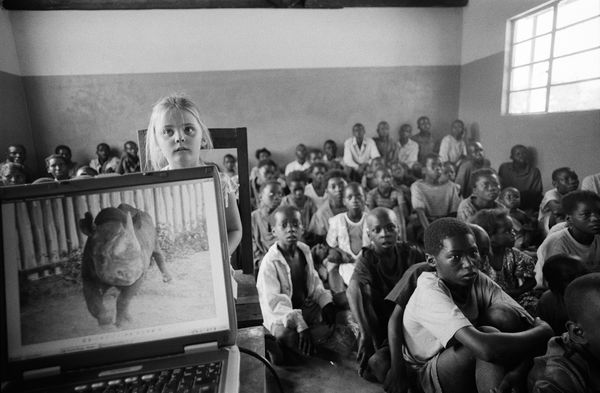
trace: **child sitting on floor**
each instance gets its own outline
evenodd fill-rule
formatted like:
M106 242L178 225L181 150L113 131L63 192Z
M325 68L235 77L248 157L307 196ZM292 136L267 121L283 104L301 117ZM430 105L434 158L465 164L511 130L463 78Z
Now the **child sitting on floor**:
M440 143L439 154L442 163L450 162L455 165L459 165L461 161L466 157L467 151L465 141L464 142L465 129L463 121L456 119L451 126L451 133L442 138Z
M538 211L543 189L541 175L539 169L533 165L531 154L528 148L522 145L516 145L511 148L510 157L512 161L503 163L499 166L498 174L501 181L501 188L512 186L518 189L521 195L521 208L527 212L532 211Z
M276 181L270 181L262 185L259 196L259 207L251 213L251 221L253 248L253 254L254 266L258 268L260 261L275 241L275 238L272 231L274 222L274 212L280 205L282 198L282 192L280 184Z
M358 351L359 373L364 379L384 382L389 365L390 356L387 335L388 320L393 310L393 303L385 301L385 297L401 278L406 269L414 264L424 260L424 255L417 247L398 240L399 234L399 227L396 215L390 209L383 207L377 207L369 212L366 219L367 233L371 244L364 248L355 265L355 269L346 292L351 310L360 327L360 338Z
M577 174L570 167L562 167L552 171L552 183L554 188L545 193L539 208L538 221L541 230L544 236L548 234L550 228L555 224L564 220L564 213L562 212L561 201L563 196L570 192L577 190L579 183Z
M119 174L131 173L140 172L140 159L138 153L138 147L136 143L132 141L127 141L124 145L124 153L121 158L118 170Z
M471 178L473 182L471 186L472 190L470 197L461 201L458 208L457 217L461 221L466 222L478 211L482 209L488 209L499 208L502 206L496 200L500 191L499 180L495 172L489 168L484 168L473 172Z
M390 127L388 121L380 121L377 126L376 132L378 136L373 138L380 155L382 157L384 165L389 165L390 162L394 160L397 154L396 149L396 142L390 138Z
M569 284L565 292L565 306L568 314L567 331L564 335L552 338L548 344L547 351L545 355L535 359L534 366L529 377L531 391L535 393L552 392L571 393L600 391L600 337L600 273L591 273L578 278Z
M467 224L453 218L442 218L431 223L424 233L425 251L429 265L435 267L435 272L424 272L418 277L416 289L408 302L403 318L403 326L405 345L403 352L404 360L408 363L409 373L425 393L434 392L455 393L472 391L487 392L501 384L508 389L517 387L524 382L531 358L542 352L546 343L553 333L550 326L539 319L535 320L496 284L476 268L481 260L473 233Z
M283 206L288 205L296 207L299 211L301 215L301 222L304 228L308 228L311 219L317 209L316 205L311 198L305 195L305 188L307 181L307 177L305 171L294 171L289 173L286 178L288 187L290 190L290 194L284 196L281 202ZM305 240L302 237L301 240Z
M321 149L315 148L313 148L309 150L308 154L308 158L307 162L311 165L316 162L322 162L323 160L323 153Z
M321 243L325 243L325 239L329 228L329 219L336 215L346 211L347 210L344 204L344 189L346 185L346 177L343 172L336 170L331 170L326 173L324 177L324 181L326 185L327 199L317 210L310 221L307 237L311 246Z
M515 240L512 221L505 209L485 209L479 211L469 219L471 223L481 226L489 234L492 250L492 255L488 262L482 265L481 271L486 274L531 314L536 312L537 299L532 290L536 285L534 269L535 269L535 262L534 258L514 247Z
M101 143L97 145L96 152L97 158L92 159L89 164L89 166L96 170L99 174L108 173L116 173L118 169L120 161L118 157L114 156L111 156L111 149L107 143Z
M591 271L600 271L600 196L590 191L574 191L564 196L562 200L562 207L566 217L567 227L548 235L537 250L536 279L538 287L544 287L542 268L546 259L557 254L565 254L579 257Z
M460 202L459 191L455 183L449 181L445 183L440 183L440 178L442 174L442 165L439 158L436 154L431 154L425 158L424 175L424 179L416 181L411 185L411 204L416 213L418 223L413 221L413 230L408 232L412 232L415 239L420 239L422 231L426 229L432 221L438 218L450 216L455 216Z
M309 356L314 353L315 347L332 332L330 328L336 321L336 309L330 291L325 289L314 267L309 247L300 241L302 226L299 210L292 206L283 206L274 211L272 231L276 241L268 250L261 263L256 282L264 326L275 336L278 344L305 356ZM282 353L276 350L268 352L274 364L282 364L285 360Z
M397 217L399 240L406 241L406 219L409 213L405 199L402 191L392 188L392 177L387 169L382 168L375 171L375 181L378 186L367 193L366 202L367 208L371 210L377 207L383 207L391 209Z
M344 291L349 282L354 270L354 264L362 249L362 247L368 245L369 241L366 234L365 219L366 215L364 199L364 193L361 186L357 183L353 182L344 187L343 202L348 212L338 214L329 220L329 228L327 234L326 241L329 248L329 252L324 264L327 267L329 288L336 294Z
M554 331L555 335L560 335L566 331L566 323L568 318L564 302L564 293L566 288L574 279L583 275L589 273L580 259L562 254L551 256L544 264L543 271L543 275L549 289L544 292L540 298L537 307L537 313L539 317L549 323Z
M536 221L519 208L520 204L520 193L515 187L506 187L499 193L498 202L509 211L509 214L513 220L513 227L516 233L515 240L515 247L522 249L528 249L534 245L534 241L536 230Z
M479 169L491 167L491 165L489 160L485 158L482 143L475 141L467 143L467 158L462 161L458 168L455 182L461 187L461 197L466 198L471 194L471 173Z
M263 161L264 160L271 159L271 153L268 149L263 147L263 148L258 149L255 151L255 155L257 162ZM251 183L258 175L258 166L253 166L255 167L252 167L249 174L249 178Z
M326 173L328 169L327 163L322 162L314 162L308 170L308 175L310 178L310 183L307 184L305 188L305 194L312 199L318 209L326 201L327 195L326 191L327 185L324 179Z
M296 159L286 165L284 173L286 177L290 172L299 170L304 171L309 168L310 164L307 160L308 151L304 144L297 144L295 151L295 155Z
M377 186L375 178L375 174L377 170L385 167L383 158L377 157L378 158L373 158L367 167L362 177L361 181L361 185L365 191L369 192L368 191L373 189Z
M335 141L329 139L324 142L323 149L323 161L330 165L335 163L341 165L342 157L337 157L337 145ZM330 167L329 169L335 169Z
M449 181L454 182L455 182L456 176L456 166L452 163L448 161L444 163L443 164L442 175L440 179L440 183L444 183ZM459 185L455 183L459 189L460 192L460 185Z
M278 169L276 164L273 160L269 159L265 159L260 161L257 166L256 176L250 183L250 193L251 205L254 209L258 208L259 200L259 196L261 187L268 182L273 181L277 181L278 177Z

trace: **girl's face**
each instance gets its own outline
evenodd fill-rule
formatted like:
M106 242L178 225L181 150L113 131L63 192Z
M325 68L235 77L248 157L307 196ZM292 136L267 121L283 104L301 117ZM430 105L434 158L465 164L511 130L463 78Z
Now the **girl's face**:
M227 170L231 171L235 169L235 161L233 158L229 157L225 157L224 160L224 166Z
M191 113L184 111L171 110L164 115L162 127L157 127L156 131L156 138L160 149L167 160L171 169L184 168L197 166L201 163L200 158L200 152L203 140L203 132L199 123Z
M515 242L515 236L516 234L513 228L513 223L511 217L506 217L499 222L496 232L490 237L491 244L493 248L506 247L513 247Z

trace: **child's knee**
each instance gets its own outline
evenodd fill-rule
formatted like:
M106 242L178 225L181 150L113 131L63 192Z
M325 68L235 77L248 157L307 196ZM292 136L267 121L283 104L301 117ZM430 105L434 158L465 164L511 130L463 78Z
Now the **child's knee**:
M502 332L517 332L526 329L526 325L517 311L512 307L508 305L492 305L487 309L482 317L481 324L491 326L496 328Z

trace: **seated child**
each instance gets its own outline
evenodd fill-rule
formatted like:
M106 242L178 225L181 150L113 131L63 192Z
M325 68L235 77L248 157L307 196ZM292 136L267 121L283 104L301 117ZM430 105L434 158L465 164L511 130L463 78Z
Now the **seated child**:
M426 262L418 262L409 267L398 282L384 299L396 305L389 319L388 328L388 337L390 357L389 366L390 367L384 382L384 388L386 392L406 392L408 388L409 384L406 365L402 354L404 343L404 335L402 329L402 323L405 308L410 298L417 286L417 281L422 272L435 272L435 267ZM479 265L486 263L491 255L491 248L489 236L482 228L474 224L468 224L472 231L475 237L475 241L481 257Z
M111 153L109 145L105 143L101 143L97 145L96 154L97 158L92 159L88 165L95 170L100 174L107 173L116 173L118 169L119 165L119 159L115 156L110 156Z
M391 163L390 168L391 173L392 177L392 186L396 189L398 189L402 191L408 204L410 204L410 186L416 181L415 177L411 175L411 172L408 166L404 163L397 161Z
M583 275L589 273L580 259L563 254L558 254L551 257L544 263L543 272L543 276L548 285L549 289L544 292L540 298L537 307L537 313L540 318L549 323L556 335L560 335L566 331L566 323L568 319L567 313L564 302L564 293L566 288L574 279Z
M307 184L305 188L305 194L312 199L316 206L318 208L325 203L327 197L326 188L327 190L327 185L324 179L328 168L327 164L323 162L314 162L310 167L308 171L308 175L310 178L310 183Z
M471 196L461 201L458 208L457 217L461 221L466 222L478 211L482 209L488 209L499 208L502 206L496 200L500 191L498 175L491 168L484 168L473 172L471 178L473 182L471 186L472 190Z
M24 169L25 177L25 182L29 181L29 173L30 173L28 169L25 165L26 155L26 150L24 146L20 144L13 144L8 146L8 150L7 159L3 162L10 162L22 165Z
M260 193L260 189L264 183L265 184L271 181L277 181L278 173L276 164L273 160L269 159L265 159L260 161L257 166L256 176L250 183L250 193L251 205L254 209L258 208L258 204L259 202L258 197Z
M253 260L257 269L261 260L268 250L275 242L275 238L273 234L274 212L280 205L282 198L282 192L280 184L275 181L269 181L262 185L259 196L259 207L251 213L251 220L253 247Z
M231 154L226 154L223 158L223 173L230 178L232 183L235 190L236 199L240 200L239 199L239 177L237 171L237 160L235 156Z
M316 162L322 162L323 160L323 153L321 149L314 148L309 150L308 155L308 161L309 165L311 165Z
M431 154L425 158L424 175L424 179L416 181L411 185L411 204L416 213L418 219L418 223L423 230L427 228L431 222L441 217L455 216L461 200L459 196L459 190L455 183L449 181L445 183L440 183L440 178L442 174L442 165L439 157L435 154ZM416 239L421 237L415 234ZM411 232L416 232L417 228Z
M371 160L371 161L366 168L362 177L361 181L361 185L364 190L368 191L373 189L377 186L375 178L375 172L379 169L381 169L385 167L383 158L378 157Z
M263 147L263 148L258 149L255 151L255 155L257 162L263 161L264 160L271 159L271 152L267 149ZM258 166L253 166L255 167L252 167L249 174L251 184L253 180L257 177L258 173Z
M380 121L377 126L376 132L378 136L373 138L375 142L378 151L385 165L389 165L389 163L395 160L396 152L396 142L391 139L389 134L390 130L389 122L384 121Z
M596 392L600 391L600 337L600 273L591 273L580 277L571 282L566 289L564 300L568 316L567 333L561 336L553 337L548 344L546 354L535 359L533 368L529 376L530 386L534 393L553 392L569 393L582 392Z
M65 180L70 178L67 163L65 159L62 155L57 154L53 154L45 158L47 172L51 175L53 179L58 181Z
M542 198L542 182L540 170L532 164L531 154L528 148L522 145L516 145L511 148L511 153L510 157L512 161L503 163L500 166L498 172L502 189L511 186L517 188L521 194L521 208L527 212L531 210L536 211L539 209L539 204Z
M329 139L324 142L323 149L323 161L329 164L336 163L342 163L342 157L337 157L337 145L335 141ZM330 167L329 169L335 169Z
M544 287L542 270L545 261L550 257L557 254L564 254L579 257L590 271L600 271L600 195L587 191L574 191L564 196L562 200L562 207L566 217L567 227L548 235L537 250L536 279L538 287Z
M392 187L392 177L387 169L382 168L375 171L375 183L378 185L367 193L366 202L367 208L371 210L377 207L383 207L392 209L397 218L399 240L406 241L406 219L409 213L403 192Z
M67 166L68 171L69 173L69 177L74 177L77 166L77 163L73 162L72 159L72 153L70 147L66 145L58 145L55 149L55 154L61 155L65 159Z
M431 123L429 117L425 116L420 116L417 121L417 127L419 132L411 137L417 143L419 147L418 156L418 161L423 164L425 164L426 157L434 153L434 148L435 144L433 136L431 132Z
M320 243L324 243L329 229L329 219L336 215L347 211L344 201L344 190L346 186L346 176L343 172L336 170L330 170L325 174L324 181L326 185L327 199L317 210L310 221L307 238L310 239L309 244L312 246Z
M273 334L280 345L308 357L314 352L315 346L331 331L326 325L333 326L336 320L336 310L330 291L324 289L323 285L314 267L309 247L299 240L302 230L300 214L294 206L282 206L273 213L273 232L276 242L269 248L262 261L256 282L264 326ZM271 362L280 364L285 360L279 351L270 351Z
M403 327L405 344L403 350L404 360L408 363L409 373L425 392L488 392L501 384L509 384L508 388L515 388L525 381L526 370L531 358L542 352L546 342L552 334L550 326L539 319L535 320L496 284L476 268L481 260L473 233L467 224L453 218L443 218L433 222L425 231L425 249L428 264L435 268L435 272L424 272L418 277L416 289L407 303L403 318ZM510 379L504 379L510 373Z
M424 259L424 255L417 247L398 240L399 234L399 227L396 214L390 209L383 207L376 207L368 213L366 220L367 231L371 244L362 250L362 254L358 257L355 268L346 292L351 310L360 327L360 338L358 352L359 374L366 379L384 382L389 365L390 357L387 336L388 321L393 309L393 303L385 301L385 297L401 278L407 268Z
M412 128L410 124L401 124L398 134L398 140L396 148L396 155L394 161L398 161L406 164L409 169L418 161L419 147L418 143L411 139L412 132ZM390 165L389 161L387 164Z
M552 171L552 183L554 188L545 193L539 208L538 221L541 230L544 236L548 234L550 228L555 224L564 220L564 213L562 212L561 201L563 196L570 192L577 190L579 183L577 174L570 167L562 167Z
M486 274L514 299L530 313L535 314L536 310L537 298L533 293L533 289L536 285L535 274L535 262L534 258L514 247L515 240L512 220L505 209L483 209L470 218L469 222L480 226L488 233L491 243L492 253L488 263L482 265L481 271Z
M308 228L311 219L317 209L316 205L311 198L305 195L305 188L307 181L307 177L305 171L294 171L287 175L287 184L291 194L284 196L281 202L281 206L289 205L297 208L301 215L301 221L303 228Z
M350 171L350 179L355 179L360 180L367 166L373 158L381 156L373 139L365 136L365 128L361 123L357 123L353 126L352 131L353 137L347 139L344 143L343 165Z
M354 270L354 265L363 247L368 245L369 241L366 232L365 219L366 215L364 199L364 193L361 186L358 183L352 182L345 187L343 195L343 202L347 211L333 216L329 221L329 228L327 233L326 240L329 251L327 258L324 262L328 272L328 281L329 287L334 294L344 291L349 282Z
M121 158L118 170L119 174L131 173L140 172L141 170L140 163L140 159L138 153L138 146L135 142L131 141L124 142L123 151L124 153Z
M523 210L519 209L520 203L520 193L515 187L506 187L499 193L498 202L509 211L509 214L513 220L513 228L516 232L515 239L515 247L522 249L528 249L534 245L534 240L536 232L536 221L526 214Z
M443 163L442 175L440 178L440 183L444 183L449 181L454 182L455 182L456 176L456 166L452 163L450 161L446 161L448 162ZM459 189L460 192L460 185L459 185L455 183Z
M0 164L0 185L12 185L25 184L26 180L25 167L22 165L11 161Z
M456 119L451 126L451 132L442 139L440 144L439 153L441 163L450 162L455 165L459 165L461 161L466 157L467 153L466 145L464 140L465 130L464 123L460 120Z
M309 168L310 164L306 159L307 159L308 152L306 146L303 144L297 144L295 151L295 155L296 159L286 165L284 173L286 177L290 172L299 170L300 171L304 171Z
M467 158L461 161L461 163L458 168L455 182L461 187L461 195L464 199L471 195L471 173L479 169L485 168L489 168L491 165L489 160L485 158L482 143L475 141L467 143Z

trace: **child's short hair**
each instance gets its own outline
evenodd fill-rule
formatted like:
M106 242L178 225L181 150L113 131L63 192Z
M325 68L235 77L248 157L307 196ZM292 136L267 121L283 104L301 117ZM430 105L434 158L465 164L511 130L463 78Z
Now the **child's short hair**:
M277 164L271 159L270 158L268 159L264 159L258 162L257 167L259 169L266 166L271 166L275 168L277 168Z
M588 312L589 303L586 301L592 294L600 298L600 273L590 273L577 278L568 285L565 291L565 304L568 316L570 321L578 322L584 314Z
M69 155L72 155L72 152L69 146L60 144L62 145L60 145L56 146L55 149L54 153L57 154L59 154L59 151L62 150L67 150L69 153Z
M429 160L440 160L440 156L436 153L428 153L424 158L424 163L425 165L428 161Z
M495 170L491 168L482 168L472 172L470 178L470 187L472 190L475 186L475 185L481 178L488 177L495 175L497 176L497 174Z
M481 226L490 236L497 232L499 227L498 223L508 218L509 214L507 210L498 208L496 209L484 209L477 211L474 215L469 218L468 222L474 224Z
M225 156L224 154L223 160L227 159L228 158L232 160L233 160L234 163L237 162L237 158L234 155L230 154L226 154Z
M588 190L576 190L578 191L573 191L567 194L563 197L561 202L563 210L565 214L572 214L577 208L578 204L583 202L594 203L600 203L600 195Z
M525 146L521 144L517 144L512 147L510 151L510 157L513 158L514 154L517 149L523 149L527 152L528 156L530 153L529 149Z
M169 95L160 99L153 107L146 135L146 159L147 167L155 170L159 170L167 165L168 163L158 144L156 133L162 131L155 129L162 123L165 116L169 111L176 110L180 112L184 111L192 115L199 125L202 133L202 137L204 141L203 148L212 149L213 145L211 137L208 129L201 119L199 111L195 104L189 99L181 95Z
M131 140L126 141L123 145L125 147L129 144L134 146L137 147L137 143Z
M257 149L255 152L255 156L258 161L260 156L263 153L267 154L270 158L271 154L271 153L267 148L263 147L264 148Z
M101 147L104 147L105 149L110 151L110 147L107 143L101 142L103 143L99 143L96 148L96 151L99 151Z
M334 169L325 173L324 178L325 184L327 184L331 178L341 178L345 181L347 181L347 179L346 175L343 171Z
M282 213L285 215L292 213L297 214L295 213L301 214L300 210L295 206L291 205L279 205L281 206L277 207L273 213L273 217L278 213Z
M281 184L278 181L274 180L270 180L261 185L259 189L259 194L263 194L261 193L269 186L275 185L281 188Z
M328 164L322 161L316 161L318 162L313 162L310 166L307 172L308 174L312 174L315 168L324 168L326 172L329 169Z
M562 167L555 169L552 173L552 181L556 181L558 180L558 176L562 173L572 174L576 173L569 167Z
M323 147L324 147L328 144L332 145L334 147L334 151L337 152L337 143L333 140L329 139L324 142Z
M544 279L545 279L551 292L562 297L568 284L576 278L588 273L589 271L580 258L564 254L558 254L550 257L546 260L542 269Z
M46 167L48 168L49 164L50 166L50 161L54 159L59 160L61 160L66 166L66 160L62 155L54 153L50 155L45 158Z
M459 235L474 235L468 224L465 223L455 218L445 217L446 218L441 218L434 221L428 226L424 233L424 248L426 253L435 256L443 247L443 240L447 238Z
M291 171L286 177L286 182L288 186L289 186L292 181L301 182L305 184L309 181L308 180L306 173L303 171Z
M97 176L98 172L94 169L92 168L88 165L83 165L76 170L76 176Z
M364 190L361 184L357 182L349 182L344 188L344 192L348 189L355 189L359 190L364 196Z
M510 186L502 189L499 194L499 198L501 199L505 198L506 194L510 192L514 192L520 195L520 193L518 189L512 186Z

